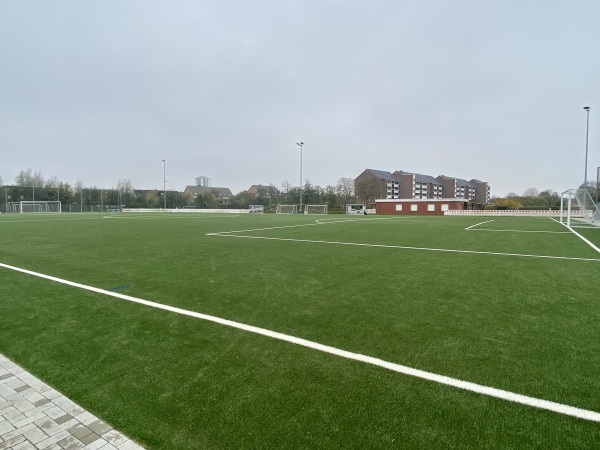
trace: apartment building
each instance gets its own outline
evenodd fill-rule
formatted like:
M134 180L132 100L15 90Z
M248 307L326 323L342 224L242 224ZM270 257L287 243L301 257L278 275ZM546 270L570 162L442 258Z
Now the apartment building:
M404 214L408 213L417 214L438 214L449 208L466 209L489 203L490 199L490 187L488 183L476 179L468 180L442 175L436 177L399 170L392 173L383 170L367 169L355 179L357 201L368 203L378 203L377 209L378 213L389 213ZM418 201L412 203L403 205L410 200ZM421 205L419 201L425 201L426 205Z
M484 204L488 204L490 201L490 187L488 183L475 179L473 179L468 182L475 187L475 196L474 198L477 203Z
M396 171L392 175L400 181L399 198L407 199L408 198L418 199L433 198L442 198L442 184L435 178L431 176L401 171Z

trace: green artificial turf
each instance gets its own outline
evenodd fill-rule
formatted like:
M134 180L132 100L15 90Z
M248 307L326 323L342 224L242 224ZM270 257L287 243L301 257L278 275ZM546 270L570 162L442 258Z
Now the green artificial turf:
M106 219L102 215L67 214L0 217L0 262L103 289L261 327L435 373L600 412L600 354L597 274L600 270L600 254L557 222L547 218L278 216L122 214ZM600 445L599 424L448 387L231 328L97 294L0 268L0 351L148 448L271 448L592 447ZM600 228L579 231L600 246ZM564 258L536 258L532 255Z

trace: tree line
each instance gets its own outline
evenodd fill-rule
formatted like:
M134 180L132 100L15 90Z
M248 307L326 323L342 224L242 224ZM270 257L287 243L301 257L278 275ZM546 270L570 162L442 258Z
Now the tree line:
M283 181L280 187L271 186L262 186L255 196L243 190L229 199L222 198L216 189L208 189L194 198L178 191L146 190L137 190L129 179L119 180L116 186L108 189L95 186L86 186L79 178L73 185L61 181L55 176L44 178L41 171L21 170L16 177L13 185L3 185L1 177L0 184L4 189L5 203L24 201L61 201L62 211L104 211L117 208L161 208L166 204L167 208L182 208L186 207L205 208L225 208L246 209L251 205L263 205L266 211L275 210L277 204L300 204L300 187L292 187L288 181ZM302 200L304 204L327 204L330 212L345 212L345 204L355 202L354 183L353 178L340 178L335 185L329 185L324 188L314 185L307 179L302 189Z
M560 209L561 197L559 193L550 189L539 191L536 187L532 187L525 190L522 195L511 192L502 198L496 197L492 198L489 207L495 209ZM588 182L579 186L579 189L586 189L592 199L596 201L600 192L595 182Z

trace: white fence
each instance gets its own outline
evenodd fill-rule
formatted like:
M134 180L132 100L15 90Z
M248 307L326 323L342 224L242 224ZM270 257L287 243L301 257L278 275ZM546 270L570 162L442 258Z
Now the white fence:
M486 216L495 217L503 216L510 217L508 216L519 217L560 217L562 211L558 210L446 210L443 215L462 216ZM584 215L579 211L571 211L572 217L581 217ZM566 214L565 210L562 214Z
M123 208L122 212L135 213L181 213L185 214L206 213L236 214L248 214L250 210L246 209L187 209L189 208L181 209L165 209L143 208Z

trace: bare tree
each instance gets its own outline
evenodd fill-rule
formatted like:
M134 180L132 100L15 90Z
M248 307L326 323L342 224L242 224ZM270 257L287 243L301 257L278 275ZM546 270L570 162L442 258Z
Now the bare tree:
M290 191L291 187L291 185L288 180L284 180L283 182L282 180L281 188L282 192L287 193Z
M539 191L537 188L533 187L526 189L523 195L525 197L536 197L539 195Z
M341 177L343 178L338 179L336 186L336 194L339 198L340 204L344 205L350 203L355 200L355 188L354 179L346 177Z
M134 192L134 188L130 179L122 179L118 181L117 186L117 190L123 193L124 194L131 194L131 196Z
M53 175L45 181L45 187L50 188L58 188L60 185L60 181L56 175Z
M29 186L40 187L44 186L44 179L42 176L41 171L32 172L32 169L28 168L27 170L21 170L15 178L15 184L18 186Z

